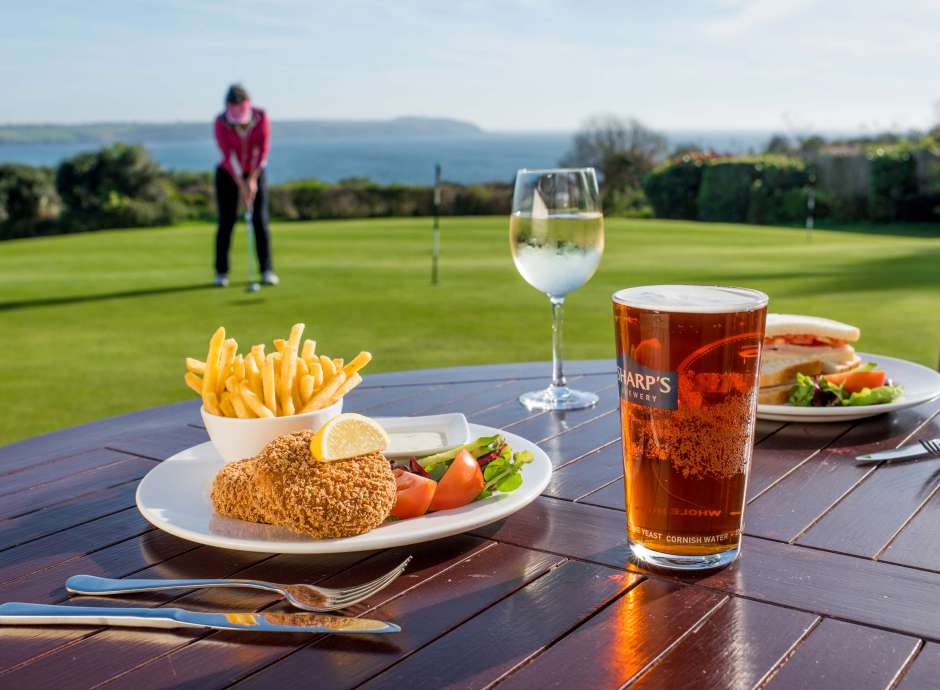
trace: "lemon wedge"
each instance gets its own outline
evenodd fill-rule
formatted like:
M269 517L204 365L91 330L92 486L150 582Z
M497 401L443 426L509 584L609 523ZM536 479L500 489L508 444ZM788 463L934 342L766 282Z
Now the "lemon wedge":
M329 420L311 439L310 448L313 458L319 461L333 461L382 451L389 445L389 437L383 428L375 421L362 415L353 413L343 413Z

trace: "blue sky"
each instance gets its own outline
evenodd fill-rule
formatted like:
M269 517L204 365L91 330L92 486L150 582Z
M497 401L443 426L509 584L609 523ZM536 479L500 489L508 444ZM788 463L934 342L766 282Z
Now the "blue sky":
M88 3L0 0L0 122L166 121L207 119L219 109L226 83L240 78L275 118L385 118L409 113L464 118L492 130L570 130L591 113L610 112L637 117L659 129L871 130L892 127L925 127L939 119L940 5L939 1L711 0L659 2L568 2L560 0L472 0L311 2L299 0L100 0Z

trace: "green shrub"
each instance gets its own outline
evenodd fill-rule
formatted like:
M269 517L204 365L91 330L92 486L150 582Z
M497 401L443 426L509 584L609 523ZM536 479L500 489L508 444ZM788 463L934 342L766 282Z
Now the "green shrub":
M681 160L661 164L646 178L644 186L645 193L656 217L693 220L698 217L698 195L702 177L703 161L685 155Z
M188 219L211 220L215 218L216 214L214 195L214 174L207 171L175 171L168 174L172 190L172 197L180 209L183 216Z
M869 209L872 221L883 221L920 220L915 218L918 192L917 170L916 161L909 146L901 145L889 147L878 147L869 154L871 165L869 193Z
M67 230L90 230L112 227L150 226L171 223L184 215L184 209L174 197L172 182L152 159L143 147L114 144L97 151L79 154L62 162L56 171L55 186L64 204L63 224Z
M706 164L703 171L697 201L699 219L705 221L745 222L748 217L751 188L754 182L759 176L757 168L752 159L725 159Z
M317 180L295 181L272 187L270 191L270 206L273 217L293 220L332 219L336 218L428 216L433 213L433 195L431 187L399 185L382 186L361 177L330 184ZM442 190L442 205L440 212L445 215L509 214L511 191L508 185L498 184L464 186L445 183Z
M761 162L755 163L756 177L752 183L747 218L749 223L762 224L786 224L804 220L806 216L808 173L804 164L798 159L777 156L764 158Z
M0 165L0 240L48 233L53 230L53 224L59 213L60 202L53 183L53 174L51 169L19 165Z

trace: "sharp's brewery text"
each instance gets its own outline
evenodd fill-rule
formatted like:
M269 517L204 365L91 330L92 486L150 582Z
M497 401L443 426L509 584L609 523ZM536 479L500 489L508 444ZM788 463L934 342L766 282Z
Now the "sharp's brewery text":
M640 364L624 353L618 369L618 379L620 383L621 397L626 401L646 406L667 409L677 409L676 373L651 369Z

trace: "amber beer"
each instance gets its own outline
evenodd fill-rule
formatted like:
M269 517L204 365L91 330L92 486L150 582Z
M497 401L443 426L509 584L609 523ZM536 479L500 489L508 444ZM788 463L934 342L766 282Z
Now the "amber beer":
M620 388L628 535L635 558L650 564L673 569L698 569L724 566L738 557L746 486L754 434L760 356L768 296L758 291L732 287L665 285L623 289L613 295L613 301Z

